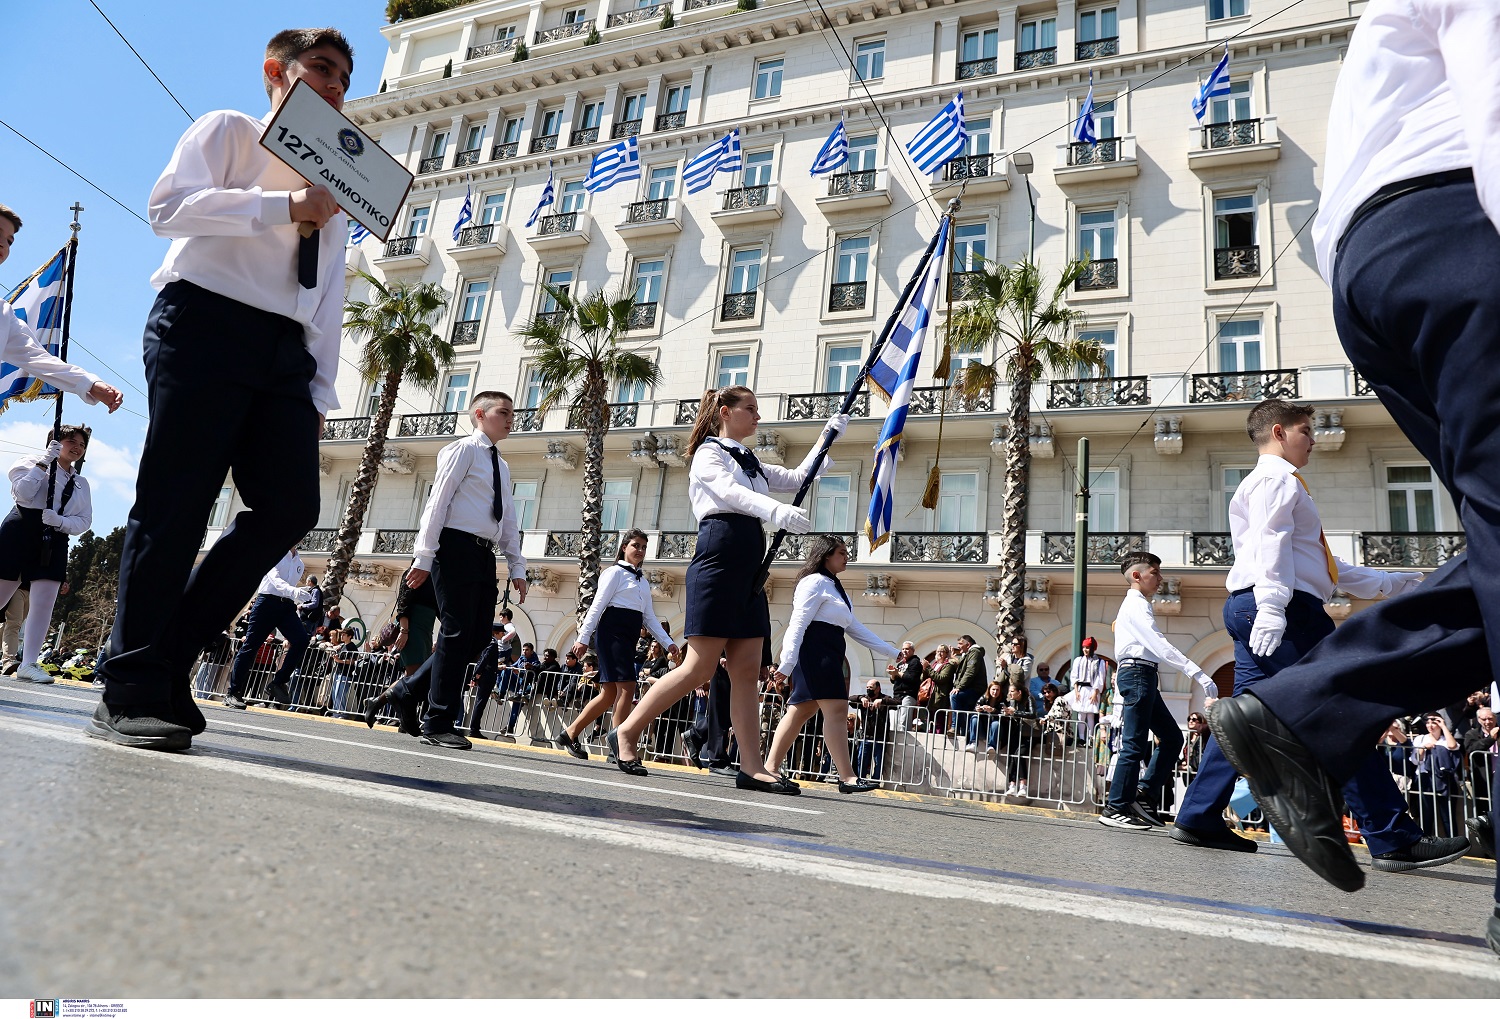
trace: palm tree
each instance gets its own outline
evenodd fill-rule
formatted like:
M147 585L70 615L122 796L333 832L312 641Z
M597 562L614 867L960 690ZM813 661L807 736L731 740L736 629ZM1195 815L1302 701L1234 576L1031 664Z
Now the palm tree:
M1068 375L1081 368L1106 369L1102 345L1071 334L1084 314L1064 304L1070 287L1089 268L1086 261L1069 262L1049 292L1036 265L1025 258L1012 265L988 262L965 282L970 299L953 309L948 334L955 351L986 351L998 340L1000 352L993 361L973 363L964 368L957 386L970 399L991 390L1002 376L1010 382L1009 431L1005 441L1005 471L1000 594L994 632L1002 649L1015 636L1024 634L1025 538L1030 466L1029 429L1032 386L1049 370L1055 375Z
M580 622L595 596L599 576L603 495L604 440L610 424L608 389L610 383L653 386L660 382L660 370L653 360L621 348L618 338L629 329L634 298L627 290L612 294L598 289L575 301L566 288L543 284L557 308L539 313L518 332L536 350L533 363L543 390L540 406L542 412L571 397L573 421L585 431L585 444L579 587L577 609Z
M330 554L322 586L325 606L339 603L384 455L387 432L403 379L430 390L454 357L453 346L431 328L447 308L448 294L438 283L396 283L391 286L364 272L357 273L371 288L371 300L346 302L344 328L364 342L357 367L363 380L379 383L378 402L357 473Z

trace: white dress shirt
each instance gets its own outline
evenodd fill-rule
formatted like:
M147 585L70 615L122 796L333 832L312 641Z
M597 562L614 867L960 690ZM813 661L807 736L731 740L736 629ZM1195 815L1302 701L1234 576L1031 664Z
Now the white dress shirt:
M88 394L89 389L100 380L98 376L61 360L47 351L36 338L34 330L16 316L14 307L8 302L0 301L0 332L3 336L3 345L0 349L0 361L23 370L25 375L41 379L63 391L82 398L87 405L97 404L98 400Z
M423 512L414 544L414 566L430 572L438 547L440 533L445 527L463 531L495 542L497 551L508 561L510 579L525 578L527 563L521 552L520 532L514 511L508 463L500 456L499 464L503 519L497 522L493 516L494 486L491 450L495 444L477 427L471 434L450 444L440 451L432 491Z
M15 462L8 473L15 502L18 507L33 509L46 509L49 472L45 455L26 456ZM59 461L53 498L54 508L63 521L56 529L66 534L76 535L88 530L92 523L92 510L90 489L87 479L79 475L73 492L66 505L58 506L67 482L73 475Z
M236 111L215 111L197 119L181 139L149 198L149 219L156 234L173 239L164 261L150 281L157 290L180 278L247 305L292 319L304 327L304 342L318 365L310 393L320 415L339 406L334 390L343 313L346 217L338 211L320 231L317 287L303 289L297 280L298 230L290 217L289 195L308 186L308 182L258 143L271 114L260 120Z
M580 628L578 641L586 645L592 645L594 637L606 608L614 607L641 612L644 625L664 650L674 643L662 626L654 610L649 582L643 574L636 576L633 567L627 568L626 564L618 563L602 572L598 591Z
M1322 540L1323 530L1316 504L1295 475L1295 467L1280 456L1263 453L1251 473L1239 485L1229 506L1229 519L1235 559L1225 582L1230 592L1254 587L1256 605L1284 609L1297 589L1328 602L1334 589ZM1337 559L1338 588L1358 598L1373 599L1397 593L1420 580L1420 574L1395 573L1354 566Z
M712 442L704 441L695 452L691 464L688 491L692 510L698 521L711 514L730 513L749 515L768 521L781 502L770 497L769 492L795 492L805 480L817 450L816 444L796 470L765 463L761 464L762 475L752 480L747 477L727 450ZM730 438L718 438L718 442L741 449L748 449ZM818 475L824 473L834 462L826 458Z
M790 676L797 665L801 644L809 624L815 621L828 623L843 629L846 634L879 656L893 660L900 654L900 649L872 632L859 622L841 596L831 577L816 572L801 579L795 589L793 611L784 635L778 669L784 675Z
M1500 230L1500 60L1500 6L1493 0L1371 0L1356 26L1343 60L1330 111L1320 208L1312 230L1320 273L1331 282L1337 245L1358 206L1385 185L1431 173L1472 167L1480 200L1491 222Z
M257 595L268 595L298 601L298 585L305 571L305 566L298 553L292 549L265 576L257 589Z
M1151 603L1141 592L1132 589L1127 591L1114 624L1115 640L1121 660L1138 659L1167 665L1181 672L1197 682L1208 696L1217 696L1217 689L1204 671L1179 651L1157 628Z

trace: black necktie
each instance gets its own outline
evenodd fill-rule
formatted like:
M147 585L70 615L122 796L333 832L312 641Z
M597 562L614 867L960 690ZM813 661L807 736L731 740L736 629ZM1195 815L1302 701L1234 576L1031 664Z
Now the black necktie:
M740 446L734 446L710 439L717 445L726 450L735 461L746 476L751 481L758 476L762 476L763 472L760 462L753 452Z
M314 289L318 283L318 249L320 238L320 230L314 230L310 236L299 237L297 272L299 285L305 289Z
M491 455L493 486L493 495L492 514L497 522L503 520L504 511L503 498L503 488L499 463L498 448L492 445L490 449Z
M852 605L848 596L838 578L832 574L828 574L840 596L848 607L852 609Z
M630 574L637 580L640 580L642 576L642 570L630 566L624 562L620 562L619 565L621 569Z

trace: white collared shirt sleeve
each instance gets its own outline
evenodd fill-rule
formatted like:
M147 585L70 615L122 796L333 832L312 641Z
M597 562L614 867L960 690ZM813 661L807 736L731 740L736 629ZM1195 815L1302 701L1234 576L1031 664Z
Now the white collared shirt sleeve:
M4 331L3 350L0 350L0 360L23 370L26 375L41 379L70 394L80 397L89 406L99 402L89 394L90 387L100 381L99 377L64 361L50 353L40 344L30 326L18 318L12 305L7 302L0 302L0 330Z
M770 520L780 502L739 479L745 477L727 450L713 443L704 442L694 453L690 474L690 498L694 487L700 489L699 498L692 500L695 514L700 519L714 512L725 511L753 516L763 520ZM768 472L766 478L768 486L772 480ZM778 469L767 465L765 471Z
M818 611L827 595L824 589L823 578L815 573L800 579L794 592L793 610L784 635L778 669L784 675L790 676L797 665L800 647L808 626L816 617Z
M1387 597L1404 589L1408 582L1407 577L1412 575L1384 571L1366 567L1354 566L1336 558L1338 573L1337 588L1354 597L1369 600Z
M900 649L871 631L855 616L849 607L843 606L849 617L849 621L845 628L848 635L868 649L877 656L889 659L899 657ZM843 599L839 599L841 607Z
M288 553L264 577L257 593L294 600L298 597L296 584L300 579L303 569L299 558Z
M235 123L235 114L220 110L196 120L179 141L169 163L153 187L149 200L149 220L156 235L178 239L197 236L253 236L272 226L291 224L290 191L268 191L258 187L227 187L220 172L235 160L239 146L259 144Z
M1195 681L1208 692L1212 693L1215 688L1206 673L1173 645L1157 628L1149 602L1144 595L1132 590L1124 598L1116 624L1116 638L1121 650L1122 657L1128 657L1131 650L1137 646L1162 664L1172 667Z
M79 475L74 491L66 504L60 511L61 522L57 529L68 535L78 535L89 529L92 523L92 514L91 493L87 479ZM65 474L59 470L55 499L60 499L65 481ZM45 501L45 485L41 494L41 499Z
M588 646L592 646L594 637L605 610L615 604L621 583L629 575L616 564L605 570L600 577L598 590L580 627L578 641Z
M24 508L38 508L42 506L48 474L44 456L40 455L21 457L13 464L8 473L14 499L17 505Z
M795 470L771 464L762 464L762 469L766 476L769 490L779 492L789 491L796 492L807 478L818 450L818 444L815 445ZM819 478L835 464L831 457L826 457L818 470Z
M446 523L451 504L460 482L467 472L473 446L461 440L450 444L439 452L432 490L422 514L414 544L414 568L430 572L437 552L440 534Z
M1295 478L1289 474L1282 478L1262 478L1242 502L1237 494L1231 505L1232 514L1238 509L1243 509L1243 548L1235 548L1236 561L1243 554L1246 558L1246 566L1254 572L1253 586L1257 605L1284 609L1293 594L1296 579L1292 542L1294 530L1293 509L1301 488Z
M637 581L631 578L638 593L644 625L664 651L675 643L662 625L654 609L650 584L644 575Z
M499 534L497 540L497 552L506 559L509 579L525 579L528 564L521 551L521 533L514 508L513 494L508 462L501 455L499 461L501 480L501 495L503 510L503 518L499 524Z
M329 411L341 407L334 388L340 356L338 352L342 326L344 306L342 280L332 277L343 274L343 264L332 265L320 262L322 298L313 314L311 323L304 327L304 337L309 352L314 358L317 368L310 385L310 396L319 414L326 416ZM331 220L324 230L334 230L340 228ZM344 217L334 217L341 222Z

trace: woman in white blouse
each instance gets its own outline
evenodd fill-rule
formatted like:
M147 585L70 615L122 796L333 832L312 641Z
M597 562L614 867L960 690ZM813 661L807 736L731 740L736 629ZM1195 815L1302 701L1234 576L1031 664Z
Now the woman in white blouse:
M50 626L53 608L66 572L68 537L86 531L93 521L89 487L79 470L90 437L87 427L63 425L57 438L50 435L46 453L17 460L8 473L16 505L0 524L0 605L5 605L23 582L30 582L30 602L22 636L26 660L14 677L21 681L44 684L54 681L36 662ZM54 462L57 469L49 494L49 480Z
M580 629L578 638L570 652L581 661L592 644L599 664L600 691L556 738L557 744L577 759L588 760L588 754L578 742L578 737L613 704L615 726L619 726L629 716L636 688L635 648L643 625L669 654L677 650L653 609L649 582L644 579L641 568L647 547L647 535L637 528L623 533L617 563L601 574L598 590Z
M765 549L764 523L797 534L809 533L812 525L806 511L771 498L770 491L795 492L809 476L822 436L796 470L761 463L743 443L754 435L760 418L755 393L741 385L705 392L687 448L692 458L688 489L691 506L700 523L693 560L687 572L684 636L690 641L683 664L656 683L636 707L629 719L606 736L620 770L637 776L647 772L638 759L636 744L649 723L694 689L708 683L723 653L731 683L730 718L739 739L740 768L735 781L738 788L795 795L799 787L766 769L757 740L742 735L758 733L758 682L764 649L770 635L769 607L763 590L755 583ZM825 427L824 434L842 432L848 417L838 414Z
M852 765L845 731L848 708L849 682L845 672L845 634L885 658L896 658L900 649L874 634L854 617L850 601L837 576L846 570L849 558L847 546L836 535L822 534L810 541L805 563L798 577L791 618L783 640L777 679L784 681L789 675L793 684L787 711L777 729L767 755L768 766L778 770L803 726L819 710L823 712L826 749L839 777L838 791L848 794L871 791L880 786L858 777Z

